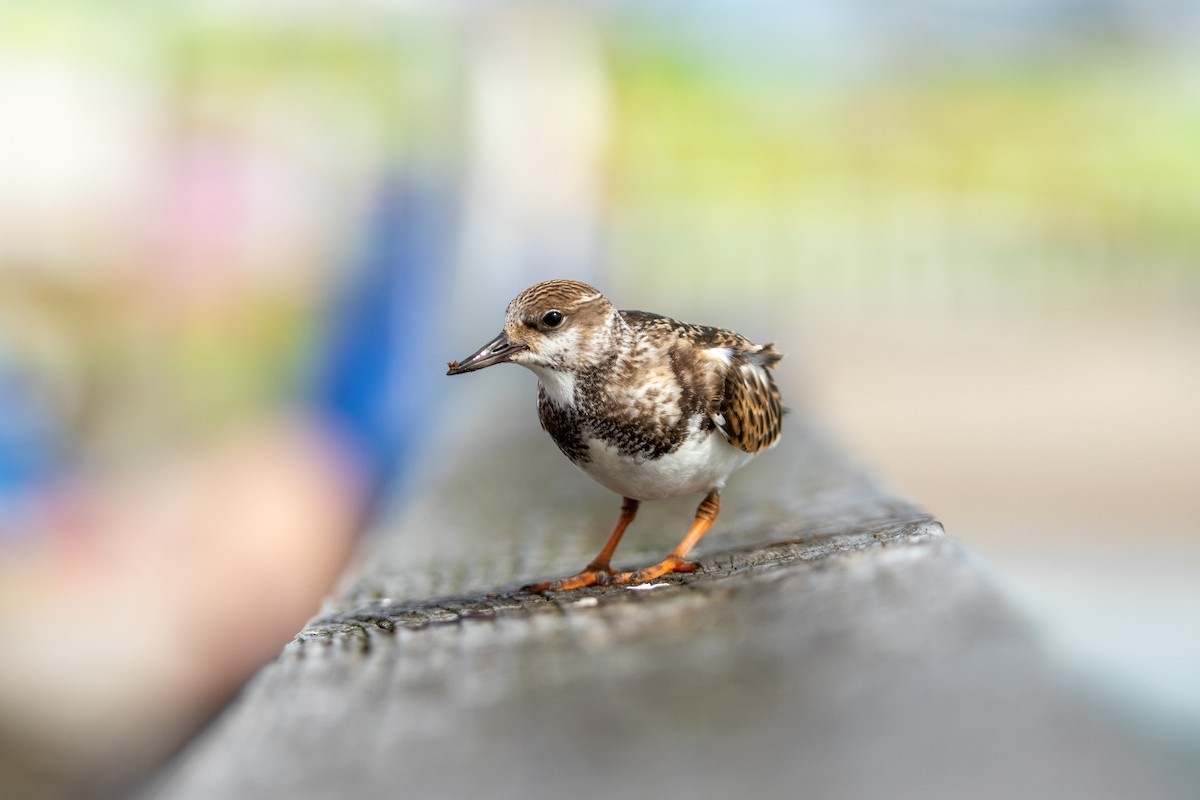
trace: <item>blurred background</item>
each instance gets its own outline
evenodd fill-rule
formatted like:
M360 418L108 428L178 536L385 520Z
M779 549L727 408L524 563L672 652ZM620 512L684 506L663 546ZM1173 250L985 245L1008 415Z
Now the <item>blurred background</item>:
M325 327L323 309L361 262L381 254L425 277L394 309L412 321L405 368L430 420L450 389L438 380L446 363L494 336L510 296L543 277L577 277L596 283L619 307L648 309L780 342L789 404L813 413L891 484L933 510L1028 611L1061 661L1165 762L1200 775L1200 580L1200 6L1177 0L926 0L898 5L860 0L455 3L391 0L345 2L9 0L0 27L0 503L16 509L29 487L60 473L105 475L303 400L302 388ZM47 586L0 592L0 616L27 614ZM0 558L29 551L37 531L13 528L0 539ZM491 390L531 393L524 374Z

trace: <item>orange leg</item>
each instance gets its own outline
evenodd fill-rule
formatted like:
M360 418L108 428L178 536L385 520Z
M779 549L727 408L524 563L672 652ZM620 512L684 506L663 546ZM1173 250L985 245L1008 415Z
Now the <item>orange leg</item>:
M695 521L683 539L667 557L659 563L636 571L611 575L611 583L636 584L647 582L673 572L693 572L700 568L698 564L686 560L689 553L712 526L718 516L720 508L719 493L715 488L709 492L701 502L696 511Z
M557 580L524 586L524 590L534 592L547 591L564 591L599 584L607 584L614 575L610 563L613 555L627 527L633 522L640 504L638 500L625 497L621 507L621 513L612 533L602 549L586 568L575 575Z

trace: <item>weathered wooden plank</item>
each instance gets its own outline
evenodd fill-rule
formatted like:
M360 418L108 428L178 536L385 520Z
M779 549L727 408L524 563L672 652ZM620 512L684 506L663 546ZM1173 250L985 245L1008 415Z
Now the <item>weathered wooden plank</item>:
M718 527L696 552L705 572L672 577L657 588L593 588L556 596L529 595L516 588L526 580L577 570L595 552L617 511L618 500L579 476L527 425L496 435L494 424L463 431L398 516L371 544L355 579L144 794L152 798L405 796L464 797L649 796L691 798L753 793L764 797L1165 797L1171 794L1116 734L1080 705L1042 654L1035 637L971 559L926 511L886 491L802 420L790 418L785 442L731 481ZM690 519L688 502L646 505L616 563L651 562L672 546Z

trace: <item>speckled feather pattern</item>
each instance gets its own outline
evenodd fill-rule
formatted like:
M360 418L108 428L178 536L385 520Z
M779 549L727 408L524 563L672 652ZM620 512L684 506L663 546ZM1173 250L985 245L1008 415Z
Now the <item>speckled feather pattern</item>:
M781 358L771 345L757 346L737 333L717 328L684 324L664 316L638 311L620 311L617 318L624 323L612 336L622 344L612 355L576 376L574 406L552 402L544 388L540 389L538 407L541 424L571 461L581 465L589 460L586 438L597 438L612 444L623 454L635 459L655 459L675 451L687 438L692 427L701 436L717 428L733 446L752 454L772 445L779 438L782 409L779 392L768 368ZM711 355L713 349L729 352Z
M771 343L758 346L736 332L714 327L688 324L660 315L637 311L620 311L620 315L655 352L651 359L670 364L672 373L692 401L688 413L703 412L707 421L702 424L706 430L713 421L730 443L747 453L755 453L774 444L780 436L783 410L780 394L771 371L782 357Z
M551 308L565 312L578 332L556 331L555 336L575 336L574 348L542 358L571 372L569 396L551 389L552 380L541 381L537 406L542 426L571 461L586 469L593 456L588 442L598 440L612 447L634 465L663 458L691 440L717 432L733 446L751 455L774 444L781 432L782 404L771 370L781 357L771 344L757 345L735 332L714 327L688 324L657 314L640 311L618 311L594 288L574 281L555 281L537 285L517 296L509 306L506 330L537 329L539 318Z
M649 499L721 488L730 474L780 437L783 410L772 370L781 357L772 344L757 345L734 331L682 322L644 311L618 311L597 289L577 281L559 280L538 284L519 294L508 306L503 332L493 345L505 347L504 359L527 367L539 377L538 412L541 424L571 461L600 483L630 498ZM482 350L470 358L496 362ZM462 370L457 361L450 370Z

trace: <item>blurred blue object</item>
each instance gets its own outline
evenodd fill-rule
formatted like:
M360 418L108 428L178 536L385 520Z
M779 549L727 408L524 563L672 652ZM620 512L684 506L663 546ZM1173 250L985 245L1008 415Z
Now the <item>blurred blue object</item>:
M425 183L392 177L384 182L373 207L361 253L330 305L324 337L320 344L311 398L315 412L345 443L366 476L370 513L409 468L434 410L435 381L442 371L422 368L422 356L433 351L436 340L440 290L449 252L451 211L445 192Z
M0 536L11 535L24 529L21 520L59 470L63 456L64 427L54 412L54 405L49 400L49 393L39 379L36 369L5 343L0 340Z

